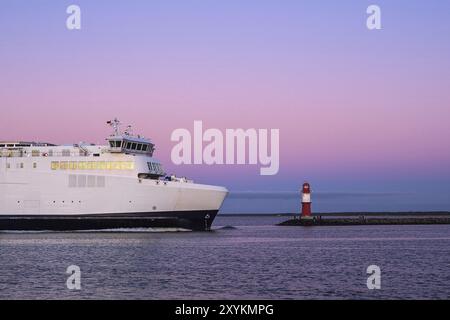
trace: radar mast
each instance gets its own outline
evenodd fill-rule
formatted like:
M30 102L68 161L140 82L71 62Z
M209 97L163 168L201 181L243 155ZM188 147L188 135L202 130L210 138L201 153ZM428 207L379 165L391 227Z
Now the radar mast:
M120 130L120 121L116 118L114 118L114 120L107 121L107 124L111 126L113 128L113 132L114 131L112 136L119 136L121 135Z

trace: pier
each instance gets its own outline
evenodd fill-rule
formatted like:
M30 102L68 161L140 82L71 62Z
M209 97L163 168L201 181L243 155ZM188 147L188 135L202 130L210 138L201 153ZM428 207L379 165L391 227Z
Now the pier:
M352 213L347 215L345 214L329 214L315 215L305 219L297 216L277 224L280 226L341 226L364 225L427 225L450 224L450 213L418 213L368 213L363 215Z
M300 190L301 196L301 211L299 215L293 215L291 219L278 223L279 226L342 226L365 225L427 225L450 224L450 212L445 211L423 212L366 212L330 213L312 214L311 195L312 191L309 182L304 182Z

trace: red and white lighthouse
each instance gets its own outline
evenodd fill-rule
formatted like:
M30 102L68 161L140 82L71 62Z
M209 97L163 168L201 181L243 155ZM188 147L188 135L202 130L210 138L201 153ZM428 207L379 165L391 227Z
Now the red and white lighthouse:
M311 191L309 183L305 182L302 187L302 209L301 218L312 218L311 207Z

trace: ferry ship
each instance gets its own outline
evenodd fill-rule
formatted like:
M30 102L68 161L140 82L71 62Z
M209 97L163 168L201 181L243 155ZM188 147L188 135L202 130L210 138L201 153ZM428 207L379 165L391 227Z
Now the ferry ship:
M107 145L84 144L62 145L40 142L0 142L0 230L88 230L130 228L177 228L193 230L210 230L212 223L228 192L226 188L195 183L191 180L173 175L167 176L161 164L153 155L155 146L150 139L132 133L130 125L122 134L120 127L120 122L115 119L107 122L113 128L113 132L107 139Z

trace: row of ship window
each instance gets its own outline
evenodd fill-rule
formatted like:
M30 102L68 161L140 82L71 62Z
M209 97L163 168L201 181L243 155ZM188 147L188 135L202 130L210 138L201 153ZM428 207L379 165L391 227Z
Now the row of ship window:
M122 141L110 141L110 146L114 148L122 148L132 150L143 151L145 152L151 148L148 144L144 144L132 142Z
M25 167L23 162L19 163L16 163L16 168L19 169L23 169ZM6 169L11 169L11 163L6 163ZM32 165L33 168L37 168L37 163L34 162Z
M51 161L51 169L54 170L134 170L134 162L130 161ZM163 169L159 163L147 162L148 167L150 171L159 172L163 172ZM24 169L24 163L17 163L16 165L17 169ZM10 169L11 168L11 164L7 163L5 168ZM33 168L37 168L37 163L33 163L32 166Z
M134 170L134 161L51 161L51 169L54 170Z

